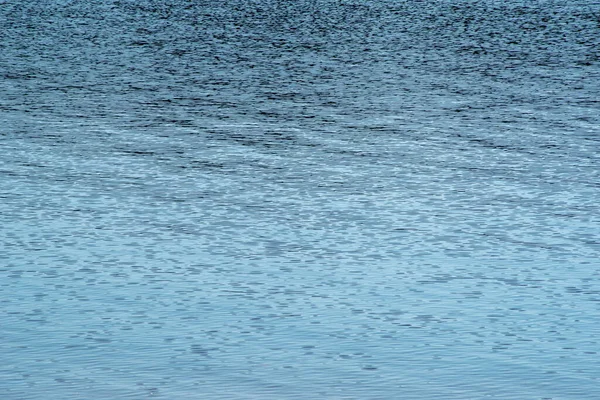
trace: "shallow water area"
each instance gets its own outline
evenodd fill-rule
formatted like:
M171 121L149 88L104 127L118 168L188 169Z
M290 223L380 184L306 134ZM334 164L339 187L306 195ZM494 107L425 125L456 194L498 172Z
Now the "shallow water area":
M290 4L274 0L209 2L201 1L16 2L0 0L0 244L0 398L9 400L66 399L437 399L596 399L600 397L600 224L600 63L600 5L583 1L431 2L301 0Z

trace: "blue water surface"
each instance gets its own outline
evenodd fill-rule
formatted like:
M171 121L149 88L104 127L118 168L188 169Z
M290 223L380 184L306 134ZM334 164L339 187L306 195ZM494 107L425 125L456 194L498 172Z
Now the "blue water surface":
M0 400L197 399L600 399L600 4L581 0L532 1L268 0L190 0L32 1L2 0L0 12Z

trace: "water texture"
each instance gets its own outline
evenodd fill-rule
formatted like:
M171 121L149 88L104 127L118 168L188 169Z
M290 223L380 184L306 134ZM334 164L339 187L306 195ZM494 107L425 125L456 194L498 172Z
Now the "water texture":
M579 0L535 1L248 0L1 1L0 8L0 396L2 400L95 399L599 399L600 393L600 3Z

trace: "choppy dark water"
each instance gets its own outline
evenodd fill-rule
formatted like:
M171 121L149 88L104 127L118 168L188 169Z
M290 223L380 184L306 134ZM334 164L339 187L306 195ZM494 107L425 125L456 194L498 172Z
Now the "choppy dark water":
M231 1L37 1L1 0L0 11L0 399L480 399L600 399L600 208L600 3L581 1Z

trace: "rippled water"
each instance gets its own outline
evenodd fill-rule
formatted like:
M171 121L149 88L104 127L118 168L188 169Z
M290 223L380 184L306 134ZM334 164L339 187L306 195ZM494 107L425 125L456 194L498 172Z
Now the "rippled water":
M584 1L408 1L374 0L76 1L42 2L1 0L0 11L0 399L481 399L600 399L600 4Z

